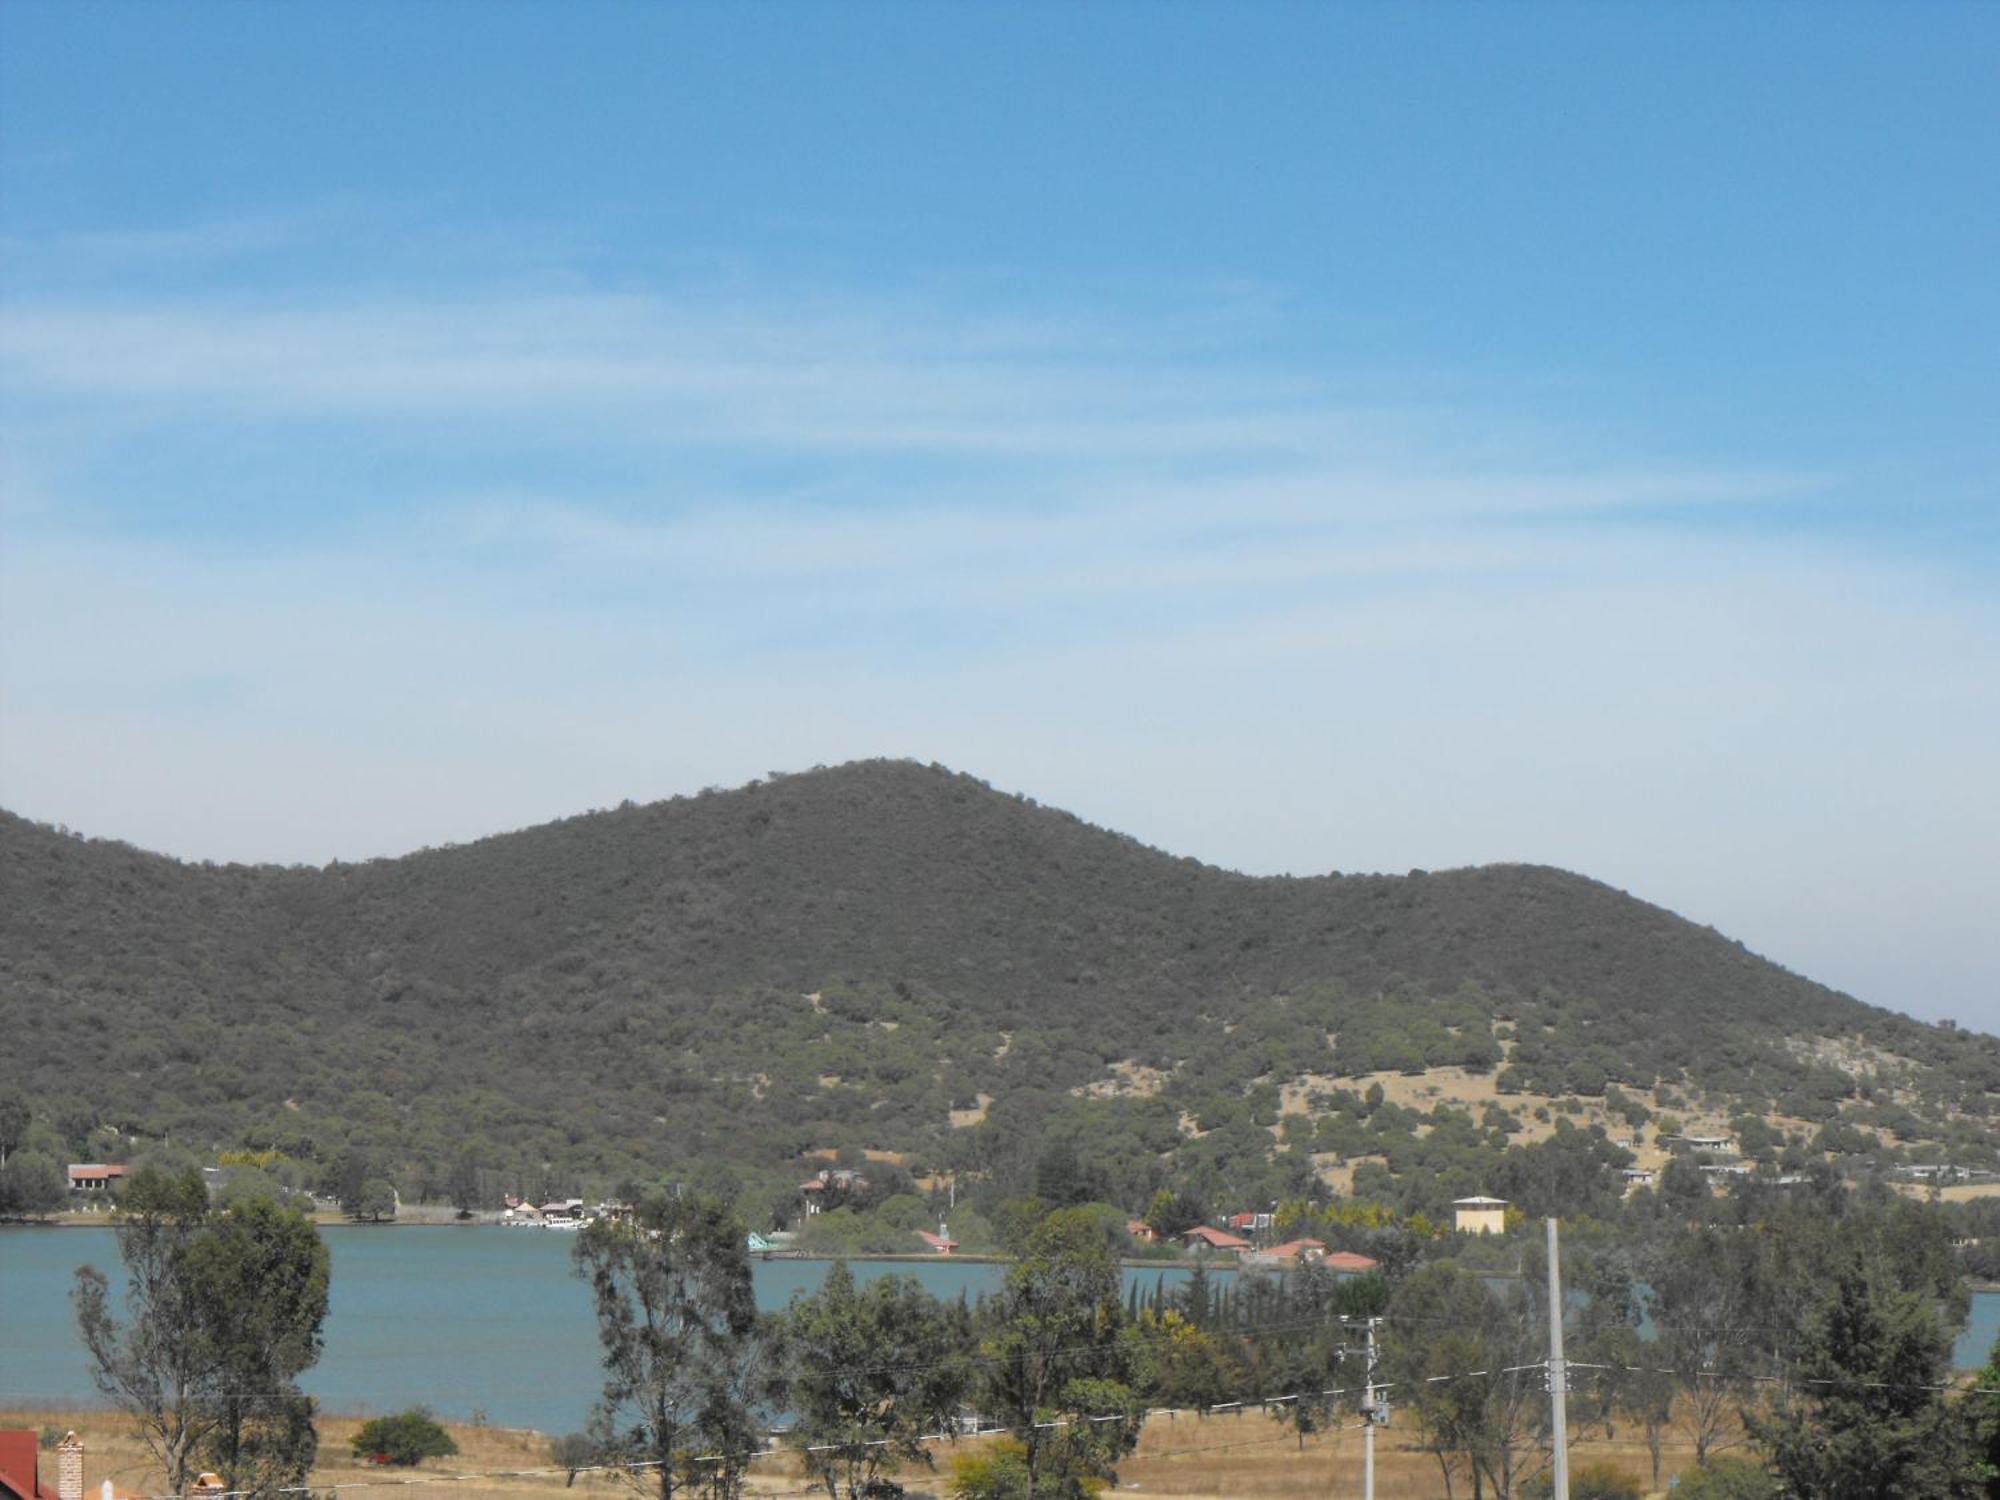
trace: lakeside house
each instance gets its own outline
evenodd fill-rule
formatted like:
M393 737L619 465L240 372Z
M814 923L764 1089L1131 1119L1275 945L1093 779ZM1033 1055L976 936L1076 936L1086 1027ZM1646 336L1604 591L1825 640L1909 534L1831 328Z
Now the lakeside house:
M1246 1264L1284 1268L1288 1268L1324 1262L1328 1252L1327 1246L1317 1239L1302 1237L1255 1252L1243 1257Z
M1252 1248L1250 1241L1241 1237L1210 1226L1198 1226L1183 1233L1179 1238L1184 1248L1197 1254L1222 1253L1237 1255Z
M70 1164L67 1168L68 1189L75 1193L95 1193L108 1192L127 1175L127 1166L120 1164Z
M1125 1228L1128 1235L1136 1243L1149 1245L1157 1242L1158 1234L1152 1225L1143 1220L1134 1218L1127 1220Z
M1473 1196L1453 1201L1456 1232L1468 1234L1503 1234L1506 1229L1505 1216L1509 1201L1485 1196Z
M1337 1251L1325 1255L1319 1263L1325 1268L1342 1275L1364 1275L1379 1270L1379 1262L1373 1258L1355 1252Z
M870 1183L864 1172L851 1169L823 1169L815 1175L801 1182L798 1189L805 1199L805 1212L809 1216L819 1213L828 1195L837 1191L857 1193L865 1192Z
M943 1232L944 1226L940 1224L940 1233L932 1233L928 1231L916 1231L918 1237L937 1255L951 1255L958 1247L958 1242L947 1237Z

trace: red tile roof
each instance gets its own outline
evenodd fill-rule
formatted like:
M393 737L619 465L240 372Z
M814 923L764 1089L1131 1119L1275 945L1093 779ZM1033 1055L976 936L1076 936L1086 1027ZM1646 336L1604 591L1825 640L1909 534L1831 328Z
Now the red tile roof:
M1341 1251L1328 1254L1321 1264L1336 1271L1361 1274L1377 1270L1379 1262L1369 1257L1354 1252Z
M919 1236L934 1250L940 1253L948 1253L957 1247L958 1242L927 1231L918 1231Z
M35 1430L0 1430L0 1496L10 1496L17 1500L57 1500L57 1490L53 1485L45 1486L39 1482L39 1439Z
M1324 1243L1312 1238L1300 1238L1270 1248L1266 1253L1275 1257L1297 1257L1310 1252L1323 1252L1327 1249Z
M1180 1237L1184 1240L1198 1240L1211 1248L1221 1250L1241 1250L1250 1248L1250 1242L1227 1232L1207 1226L1199 1226L1187 1231Z

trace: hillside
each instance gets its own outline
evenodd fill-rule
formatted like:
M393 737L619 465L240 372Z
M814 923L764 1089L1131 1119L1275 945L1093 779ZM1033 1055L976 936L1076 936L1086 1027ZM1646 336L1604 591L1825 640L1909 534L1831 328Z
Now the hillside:
M1176 858L944 769L873 761L640 807L629 805L463 846L322 869L193 865L0 815L0 1018L10 1039L4 1070L80 1152L98 1125L201 1145L274 1144L308 1159L363 1144L420 1187L465 1152L511 1177L664 1172L701 1160L780 1176L811 1148L872 1148L1004 1175L1053 1132L1092 1135L1129 1168L1184 1157L1214 1176L1268 1154L1284 1099L1311 1120L1358 1074L1454 1069L1497 1074L1500 1096L1602 1096L1608 1084L1693 1108L1702 1103L1976 1151L2000 1081L2000 1042L1892 1016L1780 969L1719 935L1584 877L1526 865L1392 876L1251 878Z

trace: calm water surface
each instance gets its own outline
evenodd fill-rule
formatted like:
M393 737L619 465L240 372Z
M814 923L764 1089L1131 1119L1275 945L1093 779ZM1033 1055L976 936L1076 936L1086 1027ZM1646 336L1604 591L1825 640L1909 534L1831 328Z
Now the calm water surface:
M494 1424L561 1432L579 1429L601 1382L595 1324L586 1287L571 1274L572 1236L548 1231L488 1227L378 1228L322 1227L334 1263L325 1352L303 1383L330 1410L346 1413L390 1412L419 1401L452 1418L469 1418L477 1408ZM74 1267L90 1262L115 1277L119 1261L109 1228L0 1229L0 1408L97 1404L67 1298ZM1006 1268L992 1263L854 1262L855 1278L864 1283L889 1272L912 1274L940 1298L997 1291ZM759 1306L781 1308L798 1291L818 1287L829 1262L782 1260L753 1264ZM1166 1267L1127 1273L1147 1290L1184 1281L1187 1271Z
M494 1424L561 1432L579 1428L600 1382L595 1328L586 1288L570 1274L571 1236L546 1231L472 1227L438 1228L323 1228L334 1264L325 1353L304 1384L331 1410L347 1413L392 1411L419 1401L460 1420L481 1409ZM67 1301L72 1271L85 1262L115 1274L118 1258L110 1229L55 1228L0 1230L0 1408L97 1404ZM890 1272L914 1274L936 1296L979 1295L997 1290L1006 1268L989 1264L925 1261L900 1263L857 1262L853 1271L863 1283ZM829 1265L823 1261L756 1262L755 1283L760 1307L781 1307L798 1291L818 1286ZM1961 1368L1982 1365L2000 1332L2000 1293L1978 1293L1954 1354ZM1177 1267L1127 1271L1128 1283L1177 1285L1188 1274Z

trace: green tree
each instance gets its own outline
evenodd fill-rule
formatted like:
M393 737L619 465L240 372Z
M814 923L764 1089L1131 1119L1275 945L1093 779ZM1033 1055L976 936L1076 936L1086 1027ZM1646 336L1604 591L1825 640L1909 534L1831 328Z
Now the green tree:
M344 1209L352 1218L378 1222L384 1219L394 1219L397 1211L397 1196L393 1185L384 1178L370 1178L364 1184L357 1199L343 1202Z
M322 1190L338 1201L343 1211L351 1216L357 1216L370 1178L375 1175L368 1153L356 1148L348 1148L334 1158L323 1175Z
M450 1203L463 1215L468 1215L481 1206L480 1175L478 1160L471 1147L467 1147L455 1158L449 1174L447 1189Z
M26 1138L31 1118L29 1107L19 1091L11 1089L0 1094L0 1167L4 1167Z
M608 1457L650 1467L625 1471L637 1487L667 1500L691 1488L728 1496L740 1492L742 1472L761 1442L754 1419L761 1404L777 1394L776 1369L755 1307L744 1228L724 1206L708 1197L653 1195L642 1201L628 1219L598 1219L578 1234L574 1257L577 1273L590 1284L604 1355L605 1384L591 1417L591 1437Z
M1052 1212L1027 1238L1024 1253L1011 1268L992 1310L982 1348L986 1364L981 1383L981 1408L1001 1421L1021 1444L1029 1499L1073 1500L1104 1480L1115 1481L1115 1461L1136 1445L1144 1411L1127 1383L1119 1268L1095 1216L1085 1209Z
M1865 1500L1891 1494L1903 1500L1949 1500L1974 1494L1975 1459L1964 1422L1942 1393L1950 1374L1950 1342L1928 1297L1899 1287L1890 1272L1858 1249L1839 1270L1802 1331L1796 1380L1770 1413L1746 1412L1746 1425L1791 1493L1823 1500Z
M301 1213L260 1197L215 1213L188 1245L184 1270L215 1359L217 1389L211 1398L214 1421L198 1453L234 1492L261 1496L300 1481L318 1453L312 1403L295 1382L319 1357L330 1286L330 1253L311 1222Z
M789 1440L801 1450L807 1473L826 1487L829 1496L859 1500L881 1476L908 1462L934 1464L927 1435L950 1428L970 1380L969 1316L931 1296L914 1277L884 1276L859 1292L846 1262L836 1262L816 1294L795 1298L783 1321L783 1337L790 1370L791 1402L798 1416Z
M126 1315L122 1320L111 1308L107 1278L93 1266L79 1267L72 1296L98 1391L132 1415L173 1490L183 1492L200 1468L217 1467L233 1490L264 1494L302 1478L316 1450L311 1407L293 1380L316 1359L327 1300L329 1264L325 1248L308 1220L264 1202L216 1214L198 1172L172 1174L142 1167L121 1194L117 1237L127 1276Z
M1987 1363L1977 1379L1979 1393L1968 1397L1970 1424L1989 1500L2000 1500L2000 1340L1996 1340Z
M1534 1280L1496 1292L1480 1279L1449 1262L1421 1268L1398 1287L1391 1301L1382 1373L1419 1417L1427 1447L1439 1463L1448 1495L1458 1474L1471 1478L1475 1495L1488 1490L1499 1500L1507 1500L1539 1460L1545 1406L1539 1372L1522 1368L1538 1360L1543 1352L1536 1302L1525 1290Z
M457 1443L426 1407L417 1405L393 1415L370 1420L358 1430L352 1441L352 1451L357 1458L380 1459L397 1466L414 1467L429 1458L454 1456L459 1452Z
M53 1159L39 1151L29 1150L15 1153L0 1168L0 1217L38 1217L59 1210L68 1195L63 1172Z
M128 1320L122 1323L110 1308L107 1278L92 1265L77 1269L72 1298L97 1391L136 1419L143 1440L163 1469L169 1489L182 1494L200 1469L195 1456L215 1418L206 1398L216 1383L214 1353L202 1325L196 1291L184 1273L186 1248L208 1219L208 1195L198 1173L172 1175L144 1167L127 1180L121 1195L117 1243L126 1270Z
M1673 1374L1658 1365L1654 1350L1631 1325L1617 1324L1599 1329L1577 1348L1583 1363L1601 1366L1572 1399L1572 1410L1581 1420L1601 1422L1608 1437L1615 1436L1615 1424L1621 1420L1637 1425L1647 1449L1651 1471L1651 1489L1660 1489L1664 1440L1674 1415L1675 1381Z
M1186 1193L1173 1191L1163 1187L1155 1192L1146 1211L1145 1220L1162 1239L1174 1239L1189 1230L1206 1222L1207 1210L1200 1200Z
M1149 1400L1164 1406L1204 1410L1233 1398L1241 1389L1243 1372L1218 1337L1193 1322L1171 1306L1158 1313L1146 1308L1127 1332L1131 1348L1130 1366L1134 1382Z
M1736 1413L1756 1371L1759 1331L1771 1314L1759 1286L1757 1258L1760 1249L1745 1236L1708 1229L1678 1231L1657 1248L1649 1267L1653 1314L1658 1331L1659 1363L1672 1370L1680 1391L1676 1418L1694 1448L1698 1465L1737 1439Z

